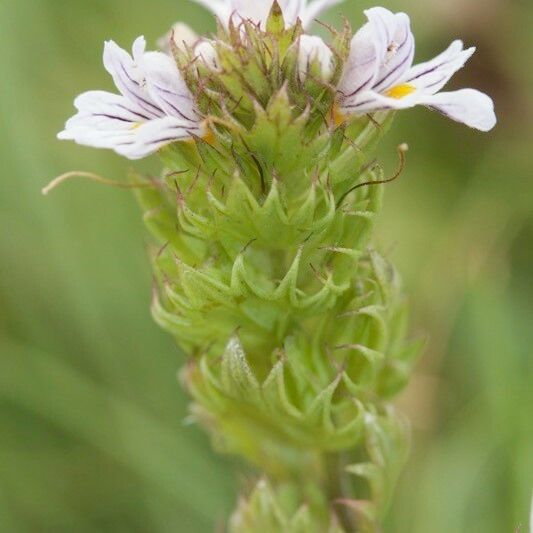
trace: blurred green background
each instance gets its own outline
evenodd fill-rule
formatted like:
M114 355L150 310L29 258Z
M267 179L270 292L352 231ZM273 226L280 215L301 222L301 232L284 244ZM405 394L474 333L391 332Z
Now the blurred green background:
M216 456L199 428L186 425L186 399L176 382L176 371L184 360L172 339L156 328L149 315L151 276L145 249L145 235L132 194L81 181L69 183L46 199L39 192L51 177L73 169L94 171L121 180L130 163L113 154L55 141L55 135L72 111L73 96L88 89L113 87L101 64L102 41L112 38L127 48L142 33L153 44L179 18L203 33L215 28L211 15L184 0L0 0L0 354L0 532L207 532L220 525L233 505L239 479L231 459ZM390 9L411 13L421 61L432 57L457 36L478 46L478 53L452 85L477 87L494 95L501 124L493 133L481 135L422 109L403 113L380 153L385 167L393 169L396 144L407 140L411 147L407 171L388 191L387 204L376 236L380 246L402 271L414 308L414 332L427 332L430 340L411 386L399 401L414 423L411 460L402 478L385 530L398 533L501 532L526 531L533 478L532 313L532 149L532 2L525 0L384 1ZM359 25L368 2L348 0L341 11ZM324 19L340 24L339 7ZM156 160L140 164L147 171L158 169Z

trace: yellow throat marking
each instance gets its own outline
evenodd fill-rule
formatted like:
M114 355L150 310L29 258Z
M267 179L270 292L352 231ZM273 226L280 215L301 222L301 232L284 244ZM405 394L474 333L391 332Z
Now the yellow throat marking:
M413 93L417 89L413 85L409 84L401 84L396 86L395 86L388 90L385 94L387 96L396 99L401 99Z
M206 133L202 137L204 141L211 145L215 144L216 139L215 135L212 130L211 127L207 127L207 129Z
M331 117L332 121L335 126L339 126L345 122L346 122L347 118L346 117L339 108L336 104L334 104L331 111Z
M394 86L385 92L385 96L396 99L401 99L411 94L416 91L416 87L407 83ZM339 126L345 122L346 122L347 118L336 104L334 104L331 110L331 120L334 125Z

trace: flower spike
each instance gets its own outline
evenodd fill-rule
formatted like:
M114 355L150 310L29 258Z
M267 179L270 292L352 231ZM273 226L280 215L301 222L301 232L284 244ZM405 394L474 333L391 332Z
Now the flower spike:
M79 112L67 122L64 130L57 137L63 140L72 140L82 145L110 149L130 159L140 159L157 151L166 144L176 141L204 135L205 125L196 108L193 97L172 58L160 52L145 52L146 44L144 37L139 37L133 44L133 57L111 40L105 44L104 63L121 94L119 95L103 91L89 91L79 96L74 103Z
M480 131L490 131L496 124L494 105L490 97L474 89L467 89L451 92L439 92L451 78L475 52L475 48L464 49L462 41L454 41L447 50L429 62L412 66L415 48L415 40L410 28L410 18L404 13L394 14L385 8L377 7L365 11L369 22L352 38L351 52L338 87L338 107L342 115L358 115L383 110L407 109L421 104Z
M260 25L263 30L273 5L273 0L192 0L205 7L211 11L225 26L229 25L230 20L237 24L243 20L249 20L258 25ZM320 14L328 8L344 1L345 0L277 0L280 6L287 26L293 26L300 19L304 27L308 27Z
M371 245L372 233L383 204L384 186L397 179L404 169L407 144L398 146L399 168L390 178L378 163L374 152L394 119L394 110L421 104L477 129L489 130L496 122L491 98L473 89L439 92L475 51L456 41L434 60L414 66L415 44L408 15L377 7L367 11L368 23L354 35L348 23L327 42L304 31L324 9L342 0L195 0L219 16L217 35L206 38L178 22L161 42L161 52L147 52L145 40L138 37L130 54L111 41L105 44L104 63L118 90L117 95L102 91L84 93L74 102L78 110L59 137L87 145L111 149L134 160L157 151L163 167L159 178L130 172L128 182L114 182L88 171L63 174L44 189L45 194L74 176L135 191L148 231L152 234L154 283L151 313L157 324L174 336L189 359L180 377L193 399L190 420L205 426L219 451L239 455L266 477L233 514L227 530L232 533L271 532L341 533L379 531L395 483L406 456L408 433L404 419L393 407L393 399L408 383L423 343L408 339L408 308L398 273Z

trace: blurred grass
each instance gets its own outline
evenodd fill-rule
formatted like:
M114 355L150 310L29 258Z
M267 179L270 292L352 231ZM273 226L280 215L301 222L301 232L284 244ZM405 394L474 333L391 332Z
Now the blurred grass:
M198 428L183 426L187 403L174 378L183 358L170 339L152 324L148 310L151 280L139 214L131 195L81 182L68 184L45 200L39 191L49 178L71 169L93 170L112 178L122 178L129 164L114 154L57 142L54 136L72 111L72 98L89 88L112 88L101 64L102 42L110 37L125 46L142 33L153 43L178 18L203 31L214 23L201 9L181 0L155 0L149 4L118 0L5 0L0 3L0 114L3 126L0 130L0 354L0 531L5 532L140 532L209 531L232 507L237 484L231 463L215 454ZM411 460L401 482L386 531L411 533L478 532L525 531L533 477L531 385L532 308L531 125L531 62L531 3L515 1L418 2L387 2L386 7L410 11L419 41L419 59L430 57L458 35L480 47L470 68L458 75L456 85L474 85L495 95L501 121L497 130L487 135L477 134L421 109L402 114L382 153L385 166L393 167L394 145L407 140L411 146L408 167L400 182L391 185L377 238L404 275L415 309L415 330L429 332L428 348L412 385L399 402L412 418L415 430ZM344 12L359 24L365 3L347 2ZM144 170L157 169L157 162L147 161Z

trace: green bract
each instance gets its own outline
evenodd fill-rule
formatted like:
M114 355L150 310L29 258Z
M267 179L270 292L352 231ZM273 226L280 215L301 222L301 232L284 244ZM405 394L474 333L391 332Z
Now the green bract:
M383 188L383 174L371 154L393 118L390 114L379 114L336 125L334 103L335 87L348 53L351 34L349 27L332 38L336 66L331 85L320 80L319 65L311 65L309 76L302 81L298 73L298 39L302 31L298 25L287 30L276 3L264 33L250 23L220 31L215 42L217 65L207 65L190 50L173 50L178 64L208 123L209 135L166 147L160 154L166 167L162 179L137 192L147 226L157 241L152 262L157 282L152 311L158 324L173 335L191 358L180 376L194 399L194 418L208 428L218 449L241 455L266 475L272 485L262 482L247 502L243 501L232 520L229 531L374 531L385 507L395 474L403 459L407 432L404 423L388 402L407 382L419 347L405 341L407 312L397 273L369 244L375 218L381 207ZM290 505L279 495L290 486ZM139 176L131 176L134 183L152 183Z

